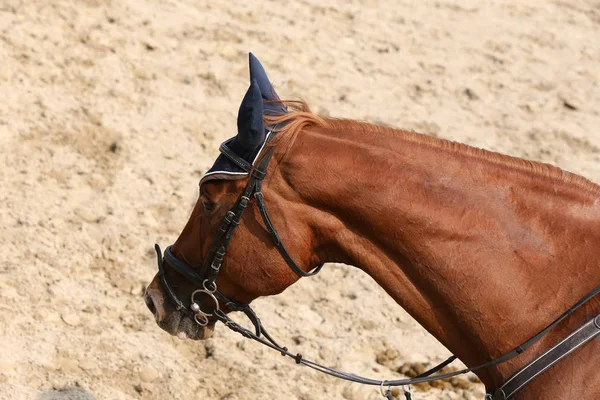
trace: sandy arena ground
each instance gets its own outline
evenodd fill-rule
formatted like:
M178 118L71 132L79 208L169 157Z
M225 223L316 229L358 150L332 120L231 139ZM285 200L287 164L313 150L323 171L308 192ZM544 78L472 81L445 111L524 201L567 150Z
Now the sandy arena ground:
M318 113L390 124L527 158L553 163L600 183L600 0L460 1L318 1L281 2L261 0L234 6L234 2L193 0L72 0L68 1L0 0L0 249L0 399L339 399L356 400L381 398L377 390L321 376L218 326L214 338L206 342L179 341L158 329L142 300L142 290L156 272L152 244L170 245L182 229L197 195L197 181L216 156L219 143L235 133L237 108L248 84L247 51L253 51L262 61L282 98L305 98ZM280 296L256 301L256 310L275 336L317 361L373 377L400 377L394 370L406 363L433 363L444 359L449 353L425 332L366 275L348 266L330 265L316 278L306 279ZM483 387L464 381L414 394L413 399L482 399Z

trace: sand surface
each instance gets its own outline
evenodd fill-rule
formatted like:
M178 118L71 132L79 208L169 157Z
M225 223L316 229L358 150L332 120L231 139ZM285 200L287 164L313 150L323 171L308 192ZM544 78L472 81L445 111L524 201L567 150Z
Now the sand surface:
M599 0L461 1L316 1L283 2L259 0L235 6L234 2L193 0L74 0L68 1L0 0L0 379L0 399L357 399L379 399L378 390L338 381L307 370L219 326L213 339L206 342L179 341L158 329L142 300L142 290L156 272L152 245L173 243L196 200L198 179L216 157L219 143L235 133L237 107L248 85L247 52L252 50L262 61L282 98L305 98L318 113L390 124L518 156L552 163L600 182L600 4ZM316 278L305 279L280 296L257 300L254 307L275 336L317 361L373 377L396 377L399 365L442 361L449 353L424 331L365 274L348 266L330 265ZM481 385L414 393L413 399L482 399Z

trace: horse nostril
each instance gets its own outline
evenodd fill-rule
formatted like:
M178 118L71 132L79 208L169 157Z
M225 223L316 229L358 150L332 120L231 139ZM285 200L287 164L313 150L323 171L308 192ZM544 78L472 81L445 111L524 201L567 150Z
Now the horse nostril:
M152 298L148 293L147 291L144 296L144 300L148 308L152 313L154 315L156 315L157 311L156 307Z

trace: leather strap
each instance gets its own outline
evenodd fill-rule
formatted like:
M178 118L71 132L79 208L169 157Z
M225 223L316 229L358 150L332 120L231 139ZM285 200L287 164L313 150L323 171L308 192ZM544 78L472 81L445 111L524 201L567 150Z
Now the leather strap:
M323 264L319 265L312 272L305 272L295 263L280 238L268 215L264 201L264 197L262 191L258 191L254 193L255 200L256 199L260 214L267 229L272 238L274 244L290 268L298 275L302 277L308 277L316 275L322 268Z
M498 389L492 393L492 400L507 400L511 398L522 388L535 378L577 349L579 348L600 334L600 314L579 328L567 337L530 363L511 377Z
M219 148L219 151L224 155L231 161L244 170L245 172L250 173L252 169L252 165L244 159L240 157L234 152L224 143L222 143Z

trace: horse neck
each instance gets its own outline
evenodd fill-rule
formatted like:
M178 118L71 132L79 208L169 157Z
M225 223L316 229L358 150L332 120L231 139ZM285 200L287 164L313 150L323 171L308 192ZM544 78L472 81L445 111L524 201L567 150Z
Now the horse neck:
M600 270L596 264L600 257L600 212L597 187L569 174L570 183L505 159L488 158L484 152L400 131L387 133L364 130L307 128L299 133L292 149L280 159L279 172L285 181L312 209L310 220L316 236L316 249L323 262L342 262L362 269L434 336L469 366L481 364L511 350L541 330L600 281ZM480 376L486 385L497 385L522 364L521 360L484 371Z

